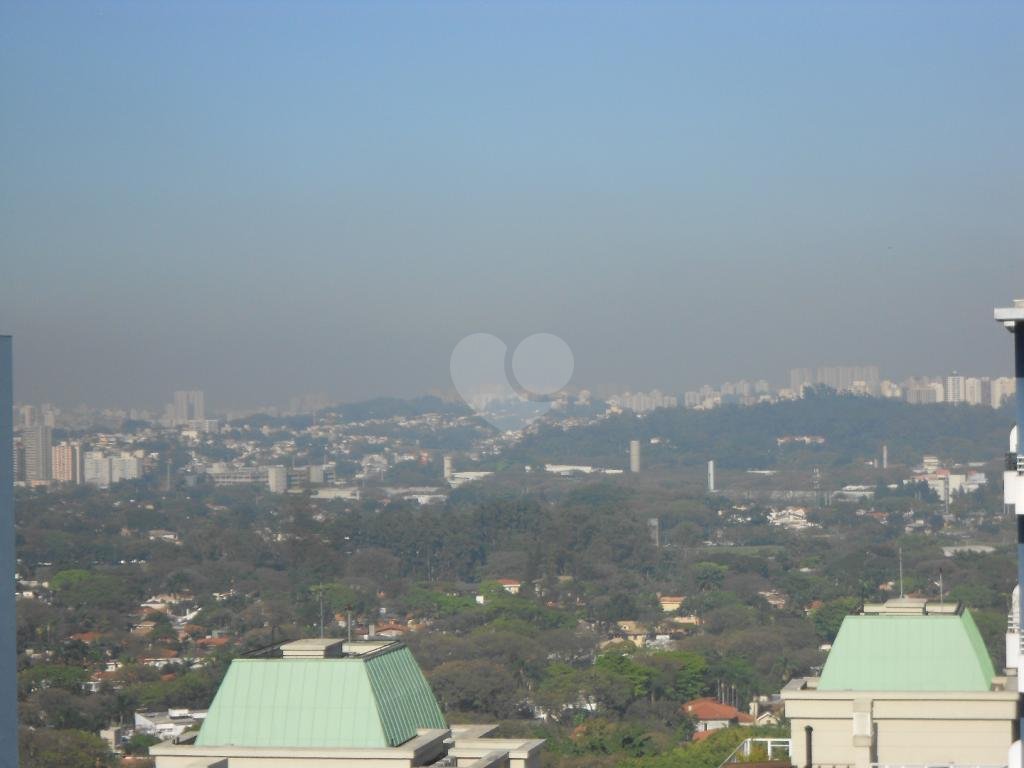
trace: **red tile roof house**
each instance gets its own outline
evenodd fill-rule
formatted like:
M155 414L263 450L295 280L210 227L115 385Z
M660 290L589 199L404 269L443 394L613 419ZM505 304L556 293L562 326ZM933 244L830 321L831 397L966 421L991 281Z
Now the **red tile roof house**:
M516 579L502 578L497 580L497 583L508 592L512 594L519 594L521 587L521 581Z
M702 738L698 734L736 725L749 726L753 724L755 718L729 705L723 704L711 697L705 697L690 701L683 705L683 712L696 721L696 728L695 739Z
M396 638L402 637L409 631L409 627L393 622L375 626L375 636L379 637Z

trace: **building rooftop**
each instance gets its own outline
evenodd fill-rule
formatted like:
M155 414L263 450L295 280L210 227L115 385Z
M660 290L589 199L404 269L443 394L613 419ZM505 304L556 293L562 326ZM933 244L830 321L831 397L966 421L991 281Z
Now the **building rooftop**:
M970 613L955 604L942 605L900 598L881 606L865 606L865 614L846 617L830 652L817 686L818 691L900 691L917 692L938 691L983 692L992 690L995 671L981 636Z
M340 748L394 748L416 737L419 729L447 729L447 725L429 685L407 647L397 642L345 643L312 640L282 645L280 658L244 658L234 660L217 693L195 744L201 746Z

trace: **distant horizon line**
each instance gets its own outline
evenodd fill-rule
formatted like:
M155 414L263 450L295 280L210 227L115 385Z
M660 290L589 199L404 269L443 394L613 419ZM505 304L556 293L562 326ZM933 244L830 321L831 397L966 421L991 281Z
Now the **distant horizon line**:
M307 415L317 411L345 406L356 406L383 400L406 402L434 398L446 403L461 403L472 409L455 389L441 390L435 388L408 395L382 394L351 398L334 398L323 392L311 392L288 396L288 400L315 397L324 397L329 399L322 407L291 411L288 403L266 403L251 405L216 406L207 409L210 413L234 417L278 411L282 415ZM746 382L752 385L759 381L767 381L771 387L770 395L791 389L785 385L780 386L763 377L722 381L718 385L704 384L697 388L674 389L657 386L649 388L618 388L608 385L598 387L582 386L566 386L559 395L575 396L585 391L602 402L616 396L658 393L671 397L683 396L688 392L699 392L702 388L710 386L716 391L723 385ZM102 405L83 402L72 405L51 400L35 401L15 400L14 410L29 406L40 410L49 405L66 412L84 411L139 411L153 413L159 419L163 410L173 403L174 392L187 390L172 390L168 401L155 405L125 404ZM983 375L965 374L955 370L944 374L913 374L898 380L880 377L880 383L887 381L901 385L911 380L932 379L944 379L949 376L994 380L999 379L1014 379L1010 371L1002 375ZM827 367L871 367L867 364L859 366L803 366L794 370ZM850 394L847 390L832 388L839 394ZM207 391L198 387L192 387L190 391ZM829 386L819 382L812 386ZM879 399L893 399L880 396Z

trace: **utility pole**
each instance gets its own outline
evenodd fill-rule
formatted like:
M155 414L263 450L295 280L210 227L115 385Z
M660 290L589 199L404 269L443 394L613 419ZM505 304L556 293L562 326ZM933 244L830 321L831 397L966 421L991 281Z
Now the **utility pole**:
M904 588L903 563L903 559L902 546L900 546L898 551L899 563L899 584L900 596L901 598L905 597Z
M319 635L320 639L324 639L324 591L322 581L316 588L316 592L318 597L319 615Z

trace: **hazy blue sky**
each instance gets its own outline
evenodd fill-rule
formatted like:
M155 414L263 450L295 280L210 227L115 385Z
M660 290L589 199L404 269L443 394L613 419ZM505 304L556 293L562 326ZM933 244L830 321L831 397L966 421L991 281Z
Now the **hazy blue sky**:
M165 402L176 387L203 386L212 405L280 402L292 394L321 391L346 399L448 387L449 352L468 333L494 333L511 344L540 330L562 336L574 349L577 385L679 389L741 377L783 380L787 367L825 362L878 362L886 374L1009 371L1009 339L991 320L991 307L1024 295L1024 2L593 3L75 2L5 2L0 9L0 331L15 334L18 400L128 405Z

